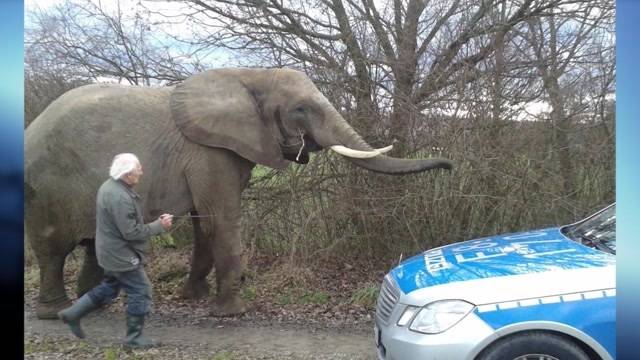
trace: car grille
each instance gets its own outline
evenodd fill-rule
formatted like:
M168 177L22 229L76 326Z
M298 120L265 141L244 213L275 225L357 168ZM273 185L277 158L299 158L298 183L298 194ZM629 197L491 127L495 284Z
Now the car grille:
M377 302L376 311L376 316L387 325L390 316L394 308L398 301L400 295L400 291L397 286L395 282L389 274L384 278L378 298Z

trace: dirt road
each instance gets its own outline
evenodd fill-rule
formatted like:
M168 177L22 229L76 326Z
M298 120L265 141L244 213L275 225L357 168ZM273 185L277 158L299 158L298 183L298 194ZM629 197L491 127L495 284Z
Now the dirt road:
M159 316L151 316L145 329L148 335L163 342L163 346L155 349L130 351L119 345L125 331L124 314L105 311L99 311L83 319L83 326L88 335L88 340L76 340L61 321L53 320L39 320L25 307L25 359L200 359L367 359L376 359L371 333L363 328L355 329L326 329L289 324L253 324L249 321L241 321L230 324L222 324L216 319L208 318L196 324L173 325Z
M241 317L220 319L209 316L211 296L198 300L185 300L178 295L188 273L190 248L172 249L155 247L153 260L147 267L155 295L152 310L144 331L153 338L161 341L165 344L157 349L131 351L119 345L125 334L126 295L122 294L111 304L87 316L82 323L89 339L83 340L75 339L66 326L60 320L38 320L34 314L38 297L39 271L33 260L25 266L24 339L24 359L89 359L94 360L137 359L197 359L218 360L241 359L281 359L286 360L309 359L346 359L363 360L376 359L373 335L373 308L380 280L380 271L365 264L357 265L325 261L314 267L282 263L270 258L252 258L242 293L251 309ZM65 288L71 298L75 298L75 280L81 264L82 254L68 257L65 267ZM369 265L387 266L373 262ZM211 283L215 283L212 273Z

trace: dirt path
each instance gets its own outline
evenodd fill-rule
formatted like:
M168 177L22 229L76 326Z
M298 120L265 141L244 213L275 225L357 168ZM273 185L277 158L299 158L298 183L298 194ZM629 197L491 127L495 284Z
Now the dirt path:
M338 359L370 360L377 358L372 333L374 312L373 307L383 272L376 267L388 267L377 262L358 264L335 260L314 264L297 265L266 257L254 257L248 270L242 294L249 304L249 311L242 316L222 319L209 317L211 297L195 300L184 300L178 294L186 279L191 251L189 247L170 249L155 247L153 260L147 268L153 287L154 297L152 310L144 332L165 344L155 349L131 351L120 344L125 334L126 297L122 294L111 304L83 319L83 327L89 336L87 340L76 339L60 320L37 320L35 312L40 276L33 259L25 267L24 328L24 359L88 359L92 360L139 359L177 360L182 359L229 360L241 359L289 360L310 359ZM71 298L75 298L75 280L81 264L82 254L68 257L65 267L65 289Z
M119 342L124 337L124 315L102 311L89 315L83 322L83 327L88 334L89 340L76 340L61 321L53 320L39 320L26 308L24 317L25 331L25 359L64 359L68 358L105 359L215 359L219 360L230 359L376 359L372 336L364 329L319 329L297 325L276 324L270 325L261 324L257 326L249 322L242 322L229 325L222 325L214 320L205 320L193 325L173 325L158 317L151 316L145 329L150 336L163 342L163 346L155 349L130 351L120 346Z

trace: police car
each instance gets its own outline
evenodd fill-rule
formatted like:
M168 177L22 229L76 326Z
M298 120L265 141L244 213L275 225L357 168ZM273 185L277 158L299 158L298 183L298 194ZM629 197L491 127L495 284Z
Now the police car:
M490 237L453 244L433 249L406 260L390 271L384 278L377 303L374 333L378 356L382 360L451 360L464 359L487 360L607 360L616 358L615 338L616 288L615 203L579 222L566 226Z

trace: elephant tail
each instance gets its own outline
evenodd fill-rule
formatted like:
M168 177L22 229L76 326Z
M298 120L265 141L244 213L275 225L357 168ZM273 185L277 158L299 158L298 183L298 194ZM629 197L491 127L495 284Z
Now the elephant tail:
M24 200L25 204L29 203L34 199L36 194L36 190L29 184L27 182L23 182L24 194Z

